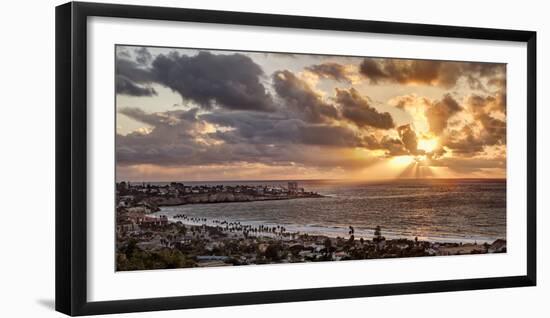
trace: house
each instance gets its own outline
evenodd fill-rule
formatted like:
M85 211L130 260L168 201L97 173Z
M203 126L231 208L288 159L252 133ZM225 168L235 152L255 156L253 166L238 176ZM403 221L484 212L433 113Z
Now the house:
M163 216L156 218L158 217L143 216L145 217L139 218L137 219L138 223L138 225L164 225L168 224L168 220L167 217Z
M123 221L121 222L117 222L117 224L116 229L117 233L133 231L137 231L139 230L139 226L134 222L130 221Z

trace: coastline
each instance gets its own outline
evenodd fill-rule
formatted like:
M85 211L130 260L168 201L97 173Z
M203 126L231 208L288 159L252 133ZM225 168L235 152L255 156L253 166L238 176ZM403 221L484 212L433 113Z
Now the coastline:
M221 266L292 263L414 257L498 253L506 253L505 235L501 238L461 236L464 232L459 228L433 228L404 226L400 223L384 217L362 218L353 217L353 213L361 213L361 207L342 201L337 202L331 196L303 190L296 181L289 181L286 186L279 184L250 184L234 183L199 185L173 182L165 185L118 183L117 188L116 229L116 271ZM388 193L374 188L369 193L359 191L359 195L368 195L373 205L384 204L389 197L395 200L425 200L423 194L403 194L398 191ZM291 204L298 217L273 214L285 210ZM334 219L332 213L317 215L321 210L343 214L339 219ZM398 213L403 211L396 205L395 215L406 218ZM288 203L266 202L292 200L292 204ZM327 189L309 185L316 191ZM469 233L495 233L470 231ZM209 204L221 204L214 208ZM329 208L322 210L328 204L332 204ZM237 205L222 205L230 202ZM444 213L453 213L451 208ZM265 213L258 213L258 207Z
M208 226L206 218L190 218L182 215L170 220L165 216L146 215L138 227L117 229L117 248L116 259L117 271L244 265L292 263L414 257L500 253L506 253L506 240L496 239L492 244L431 242L417 239L395 238L386 238L381 227L376 227L374 236L370 238L356 237L354 229L350 225L350 231L346 237L332 237L291 232L282 226L274 227L260 225L256 227L238 222L229 222L225 220L212 220Z
M284 226L290 232L297 232L314 236L322 236L332 238L344 237L348 235L348 226L338 227L334 226L330 227L317 225L308 225L284 224L268 222L235 220L230 218L223 218L228 222L239 222L240 224L254 226L256 227L262 225L270 227ZM412 234L408 235L386 228L384 228L384 236L389 239L405 239L412 240L416 237L421 240L433 243L477 243L481 244L486 243L492 243L500 237L485 237L477 236L463 237L455 236L417 235ZM205 218L207 222L197 222L187 219L176 219L171 216L172 212L165 211L163 208L168 207L178 207L176 206L162 206L159 211L149 214L152 217L159 217L165 215L169 222L180 222L185 225L192 226L201 226L204 224L208 226L215 226L211 219ZM355 237L358 239L362 237L366 239L374 236L374 228L366 229L355 227Z

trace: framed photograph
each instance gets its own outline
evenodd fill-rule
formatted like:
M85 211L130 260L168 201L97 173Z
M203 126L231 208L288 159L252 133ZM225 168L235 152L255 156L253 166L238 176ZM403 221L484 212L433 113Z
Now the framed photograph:
M359 297L527 286L536 285L536 126L536 32L526 31L171 8L72 2L56 7L56 310L71 315L83 315Z

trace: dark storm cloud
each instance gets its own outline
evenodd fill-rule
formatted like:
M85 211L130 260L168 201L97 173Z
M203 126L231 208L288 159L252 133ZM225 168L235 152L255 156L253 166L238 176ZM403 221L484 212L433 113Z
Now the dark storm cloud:
M115 80L116 84L116 92L117 94L133 96L153 96L158 94L152 87L142 86L130 80L126 77L122 75L117 75Z
M326 63L313 65L306 67L306 69L322 78L325 78L347 83L351 82L346 71L345 66L340 64L331 62Z
M153 74L151 73L149 69L131 60L124 58L116 58L116 75L123 76L128 79L134 82L142 84L147 84L153 82L154 80Z
M210 109L215 105L229 109L239 110L270 111L274 110L272 99L259 79L264 73L260 66L253 62L251 58L241 54L223 55L217 55L202 51L194 56L181 55L175 52L165 55L158 55L152 63L151 72L156 82L168 87L180 94L184 99L194 101L203 108Z
M212 134L213 137L229 144L272 145L283 148L289 145L295 145L341 147L347 148L352 147L366 148L372 150L383 150L388 156L415 155L422 153L416 147L416 135L410 126L399 127L399 138L382 137L379 141L375 136L364 131L357 131L344 126L334 126L327 123L315 124L294 118L272 113L254 113L242 111L238 112L217 112L200 115L201 119L213 124L224 127L232 127L229 131L219 131Z
M223 108L239 110L268 111L273 111L275 107L269 94L259 79L264 75L263 70L247 56L241 54L223 55L217 55L202 51L194 56L181 55L175 51L166 55L160 54L152 61L150 66L145 66L152 58L146 48L135 50L137 63L126 58L117 58L116 66L117 72L117 86L126 90L116 91L122 94L132 92L144 96L145 90L136 90L135 87L148 86L155 82L167 87L178 93L185 100L193 101L205 109L210 109L215 105ZM146 87L151 93L154 91L150 88Z
M125 135L117 135L117 162L122 165L141 164L147 163L166 166L222 164L244 162L252 162L268 164L291 164L292 162L317 166L329 162L321 157L304 155L303 151L317 151L328 148L341 149L352 147L369 147L369 139L346 127L331 126L326 124L313 124L297 119L269 113L241 111L222 111L199 114L196 109L171 111L150 114L135 108L123 108L118 112L152 127L150 131L144 132L138 131ZM348 167L359 162L349 162L349 158L332 158L330 162L338 162L339 166ZM203 129L207 123L223 129L207 134Z
M123 108L118 112L133 119L153 127L150 133L133 132L127 135L117 135L116 142L117 163L124 164L151 163L163 165L167 165L177 163L182 163L191 158L197 151L197 144L193 138L193 131L196 127L197 123L192 120L184 119L195 111L182 111L182 110L150 114L136 108Z
M288 158L287 147L271 147L265 144L253 144L244 142L232 144L220 143L215 134L204 133L205 121L200 118L195 109L185 111L181 110L171 111L149 114L134 108L124 108L120 113L152 126L150 132L142 132L138 131L125 135L117 135L116 142L117 163L121 165L146 164L153 164L163 166L186 166L220 164L244 162L272 163L282 161Z
M395 126L392 116L387 112L381 113L371 106L370 105L368 100L360 95L358 91L353 88L348 90L342 89L337 89L335 100L341 107L342 117L357 125L359 127L369 126L381 129L389 129Z
M451 117L463 109L454 98L450 94L446 94L442 100L436 101L431 104L426 108L425 113L431 131L436 134L440 134L447 128L448 122Z
M255 144L260 144L264 143L269 144L281 142L297 142L297 134L298 126L303 124L301 120L290 118L281 114L239 111L219 111L201 115L201 119L213 124L223 127L228 127L232 129L231 131L221 132L216 132L215 137L232 144L244 143Z
M282 100L287 108L291 111L297 114L306 121L316 123L320 123L330 119L334 119L338 117L337 109L332 105L324 101L320 95L316 92L305 82L288 70L274 72L272 76L274 89Z
M115 80L115 86L117 94L133 96L152 96L158 93L150 86L152 82L152 77L148 69L141 66L137 63L128 59L117 57L115 71L116 75Z
M325 146L356 147L364 147L363 139L350 129L344 127L332 126L301 126L299 132L301 143L308 144Z
M365 58L359 66L359 72L369 80L371 84L386 83L411 84L419 84L440 86L444 88L450 88L456 85L460 78L465 78L470 87L477 89L484 89L481 79L486 79L490 85L492 80L496 80L504 78L505 68L504 64L466 62L438 61L434 60L410 60L379 58Z
M370 140L360 135L356 132L346 127L334 126L326 124L313 124L298 119L261 113L253 114L248 112L230 113L221 113L204 114L200 118L211 123L226 127L230 127L234 129L226 132L219 132L215 134L215 137L228 143L239 144L237 143L260 144L297 144L342 147L368 147Z

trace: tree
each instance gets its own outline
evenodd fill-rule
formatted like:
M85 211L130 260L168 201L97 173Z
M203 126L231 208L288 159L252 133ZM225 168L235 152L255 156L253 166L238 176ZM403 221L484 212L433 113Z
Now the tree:
M266 248L265 253L266 258L273 260L279 260L279 254L281 249L279 245L277 244L271 244Z
M380 225L376 226L374 233L374 237L373 241L378 242L382 239L381 227L379 226Z
M326 252L324 252L328 255L331 251L332 247L332 240L331 242L330 238L326 238L324 241L324 245Z

